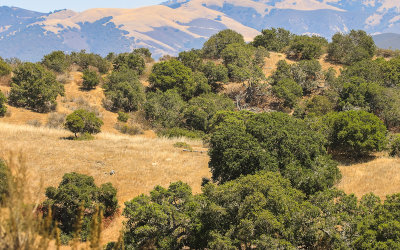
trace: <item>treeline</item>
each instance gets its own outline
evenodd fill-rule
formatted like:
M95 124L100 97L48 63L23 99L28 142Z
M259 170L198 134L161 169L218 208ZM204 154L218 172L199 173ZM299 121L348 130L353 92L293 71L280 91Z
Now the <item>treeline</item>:
M64 93L63 84L58 81L56 75L75 67L83 73L82 91L89 91L101 84L105 94L104 107L113 112L118 112L118 127L121 131L134 134L140 130L134 126L133 119L158 131L161 136L202 138L209 148L211 179L203 178L203 194L193 195L190 186L181 182L173 183L167 188L157 186L149 195L141 195L126 203L122 213L127 219L118 242L110 242L106 249L179 249L187 247L195 249L349 249L400 249L399 194L388 196L384 203L372 193L358 198L333 188L341 177L336 159L343 157L357 159L388 149L393 157L400 153L400 137L394 134L400 124L399 57L372 59L377 50L372 38L363 31L352 31L347 34L335 34L331 43L321 37L299 36L282 29L265 30L250 43L245 43L243 36L231 30L224 30L211 37L201 49L182 52L176 57L165 56L157 63L152 62L151 53L145 48L117 55L110 54L105 58L83 52L68 55L58 51L44 57L40 64L1 61L0 71L7 75L13 71L8 101L10 105L28 108L38 112L48 112L54 108L56 97ZM90 177L72 173L65 176L58 188L47 188L46 193L47 200L41 206L44 216L52 219L51 229L60 228L63 243L75 238L90 239L91 232L90 222L99 218L100 210L106 216L112 216L117 210L116 191L109 183L97 188ZM101 119L90 111L79 109L70 114L63 123L65 127L84 138L99 132L102 124ZM272 52L281 52L295 61L292 65L281 59L271 77L266 78L263 69L265 58ZM319 60L326 53L326 60L344 67L339 76L334 69L323 70ZM5 97L0 96L0 111L4 108ZM148 80L149 86L145 88L140 80ZM233 83L241 83L237 89L231 87ZM78 227L79 235L73 236Z

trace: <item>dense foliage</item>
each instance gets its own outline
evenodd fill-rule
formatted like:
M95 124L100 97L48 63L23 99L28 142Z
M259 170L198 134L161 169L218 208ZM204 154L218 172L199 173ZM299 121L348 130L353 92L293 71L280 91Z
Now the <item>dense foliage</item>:
M128 69L136 71L138 75L142 74L145 68L145 63L144 56L140 54L137 52L133 52L131 53L123 53L118 55L113 61L113 66L114 70L118 71L124 69Z
M6 76L10 74L12 70L12 69L9 64L7 64L0 56L0 77Z
M105 217L109 217L115 214L118 208L118 203L116 195L117 191L110 183L102 184L99 188L95 183L93 177L76 173L68 173L63 176L62 180L57 188L53 187L48 187L46 190L46 196L47 198L42 205L44 209L51 208L53 219L59 223L59 226L63 233L71 237L80 218L76 215L83 213L83 219L81 235L82 239L85 240L89 233L90 224L91 218L98 207L103 211Z
M0 160L0 206L3 202L4 197L8 195L9 189L9 170L5 162L1 159Z
M331 186L338 180L340 175L336 165L327 155L324 136L314 131L302 120L293 118L288 115L276 112L256 114L248 113L226 113L217 118L215 131L211 136L209 153L210 157L209 164L214 180L222 183L237 178L242 175L253 174L260 170L279 171L285 177L291 180L293 186L299 188L309 194Z
M44 56L42 60L42 64L48 68L58 73L61 73L66 71L70 65L71 61L68 55L67 55L62 51L53 51L53 52L49 54Z
M212 36L205 42L202 49L205 57L207 58L216 59L221 57L221 54L224 49L231 44L237 44L244 45L245 43L244 39L242 35L232 30L228 29L227 30L223 30Z
M293 37L293 34L289 33L291 32L282 28L274 29L276 28L272 28L270 29L265 29L260 32L263 33L255 37L253 42L252 43L252 44L255 48L260 46L265 48L269 51L279 52L283 51L283 49L289 45Z
M56 99L58 95L64 95L64 86L56 80L55 74L47 70L40 64L24 63L14 70L14 75L12 79L12 86L9 97L9 103L18 107L23 107L31 109L38 112L48 112L56 108Z
M328 114L326 118L330 131L329 132L329 144L331 149L354 157L366 155L376 151L382 151L386 143L386 135L387 131L385 126L379 118L372 114L365 111L345 111L347 112L332 113Z

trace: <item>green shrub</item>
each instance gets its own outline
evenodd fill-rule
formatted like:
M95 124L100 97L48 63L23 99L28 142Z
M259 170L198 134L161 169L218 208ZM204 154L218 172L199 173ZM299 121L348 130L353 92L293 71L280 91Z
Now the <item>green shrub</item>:
M325 96L319 95L317 95L312 98L306 101L305 113L308 114L314 114L320 116L320 115L324 115L332 111L334 107L334 103L333 103Z
M56 99L58 95L64 96L64 86L57 81L55 75L39 64L27 63L23 63L15 69L13 78L12 79L12 86L9 97L9 103L18 107L25 107L38 112L47 112L56 108Z
M216 92L221 89L221 85L229 81L228 73L228 69L223 65L217 65L210 61L203 65L201 70L204 74L208 81L208 83L212 88L213 91Z
M99 133L101 130L101 126L103 125L103 121L97 117L96 116L93 112L90 112L82 109L78 109L66 117L65 128L69 130L75 134L75 137L77 137L77 133L84 134L84 133L95 134Z
M48 68L58 73L60 73L65 72L70 65L71 62L69 56L67 55L62 51L53 51L53 52L49 54L44 56L42 60L42 64Z
M121 110L128 112L137 111L141 107L145 100L145 95L143 86L139 80L134 70L124 69L113 73L109 76L107 82L103 86L106 100L111 104L106 108L112 111L116 111Z
M88 53L87 54L85 50L83 50L78 53L76 52L72 52L70 56L72 62L78 65L82 71L89 68L89 66L91 66L97 68L100 73L103 74L107 74L110 69L110 63L99 55L92 53Z
M122 122L126 122L125 123L129 120L129 114L121 111L119 112L118 113L118 118L117 116L118 121Z
M192 151L192 147L188 144L185 142L176 142L173 146L177 148L182 148L187 150Z
M0 91L0 117L2 117L6 115L7 111L7 107L6 105L7 99L4 94L3 94L1 90Z
M358 157L370 154L370 153L383 150L386 144L386 135L387 131L382 121L376 116L365 111L345 111L347 112L332 113L328 114L325 119L329 128L329 144L331 149L337 152L345 154L352 157Z
M201 51L192 49L193 50L188 51L184 51L179 53L178 60L182 62L185 66L191 68L192 71L198 71L201 69L203 62L201 56Z
M87 69L83 71L83 73L82 80L83 78L82 87L87 90L88 90L96 88L96 86L98 86L100 82L100 79L96 71L88 69Z
M46 199L42 205L45 210L49 206L52 210L52 215L54 220L58 222L61 230L64 234L71 236L75 229L74 226L79 218L78 214L83 213L82 233L81 234L82 240L86 240L89 233L90 222L98 207L103 211L106 218L114 215L118 209L117 190L113 187L111 183L102 184L100 187L96 186L93 177L76 173L68 173L63 176L62 180L57 188L53 187L48 187L46 190Z

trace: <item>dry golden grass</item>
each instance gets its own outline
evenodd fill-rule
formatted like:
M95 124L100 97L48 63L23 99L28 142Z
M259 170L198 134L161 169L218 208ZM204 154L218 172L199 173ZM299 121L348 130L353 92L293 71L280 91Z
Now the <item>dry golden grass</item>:
M375 194L379 196L383 199L388 195L400 192L400 159L398 158L381 157L365 163L355 164L347 166L341 166L339 167L343 177L341 181L337 186L338 188L343 190L347 193L354 193L359 199L365 194L373 192Z
M105 133L97 135L94 141L72 141L61 138L72 135L69 131L44 128L38 128L26 125L17 125L0 122L0 157L6 157L9 150L20 152L26 157L31 179L27 186L33 190L39 186L41 177L43 177L43 186L57 186L64 174L70 172L76 172L93 176L97 184L111 182L118 190L118 198L121 204L143 193L147 193L157 185L167 186L172 182L181 180L189 184L195 193L201 192L201 177L210 177L207 154L183 152L182 149L174 148L173 144L179 141L185 141L196 149L202 149L202 142L183 139L153 139L142 137L135 137ZM103 232L105 241L118 239L118 233L121 228L121 218L117 218L115 222ZM115 175L109 175L111 170L116 171ZM44 189L41 196L44 198Z

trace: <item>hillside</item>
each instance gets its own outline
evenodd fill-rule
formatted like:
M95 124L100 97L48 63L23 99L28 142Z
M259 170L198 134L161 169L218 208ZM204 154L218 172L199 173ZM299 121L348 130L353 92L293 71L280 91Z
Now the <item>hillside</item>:
M358 1L346 1L286 0L282 1L230 0L221 1L213 0L172 0L159 5L135 9L91 9L80 13L69 10L58 11L51 13L44 13L34 12L13 7L0 7L0 56L5 58L16 57L26 60L35 61L39 60L43 55L55 50L63 50L69 52L84 49L104 56L109 52L126 52L138 47L149 47L156 58L166 54L176 55L180 51L201 47L204 42L212 35L223 29L233 29L244 35L248 42L263 29L274 27L282 27L296 34L316 34L329 38L336 32L346 32L352 29L365 29L369 34L394 33L400 33L399 2L387 0Z

